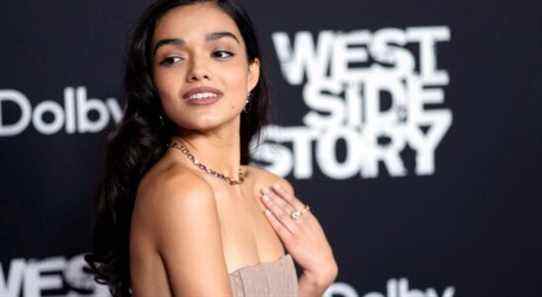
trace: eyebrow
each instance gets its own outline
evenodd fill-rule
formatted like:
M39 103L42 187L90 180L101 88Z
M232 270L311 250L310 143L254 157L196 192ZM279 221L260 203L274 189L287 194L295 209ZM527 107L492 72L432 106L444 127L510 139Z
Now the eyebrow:
M172 45L181 46L185 44L186 42L181 38L172 38L168 39L162 39L157 42L153 50L153 54L152 55L154 56L159 47L166 45ZM206 35L206 41L212 41L220 39L220 38L229 37L233 38L236 42L240 44L239 40L233 33L225 31L220 31L222 32L213 32Z

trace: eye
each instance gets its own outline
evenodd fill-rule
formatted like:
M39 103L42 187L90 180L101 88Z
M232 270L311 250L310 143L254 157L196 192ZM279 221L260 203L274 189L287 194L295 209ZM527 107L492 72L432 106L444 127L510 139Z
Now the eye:
M225 59L230 57L234 54L228 51L222 50L218 50L213 52L213 56L221 59Z
M171 57L167 57L160 62L159 64L165 66L170 66L177 63L178 62L184 59L180 58L182 57L174 56L169 56Z

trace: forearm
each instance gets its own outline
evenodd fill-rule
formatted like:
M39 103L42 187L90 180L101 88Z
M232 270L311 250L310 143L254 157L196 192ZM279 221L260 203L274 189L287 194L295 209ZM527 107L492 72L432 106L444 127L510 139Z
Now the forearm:
M316 277L303 273L298 282L299 292L298 297L321 297L325 291L331 284L335 278L334 275L331 279L327 278L320 279Z

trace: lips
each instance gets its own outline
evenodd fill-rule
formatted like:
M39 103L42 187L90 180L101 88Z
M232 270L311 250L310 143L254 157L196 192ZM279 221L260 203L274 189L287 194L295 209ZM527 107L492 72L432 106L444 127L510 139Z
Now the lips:
M201 102L208 101L215 101L219 98L223 96L223 93L219 90L215 88L209 87L196 87L190 89L182 95L183 99L194 102L203 101Z

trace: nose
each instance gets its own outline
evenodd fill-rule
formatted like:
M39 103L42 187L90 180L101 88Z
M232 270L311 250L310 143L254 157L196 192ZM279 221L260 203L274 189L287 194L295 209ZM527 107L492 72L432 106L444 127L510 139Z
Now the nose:
M206 66L205 63L204 59L194 56L190 64L187 75L187 80L188 82L199 81L205 79L209 80L210 76Z

